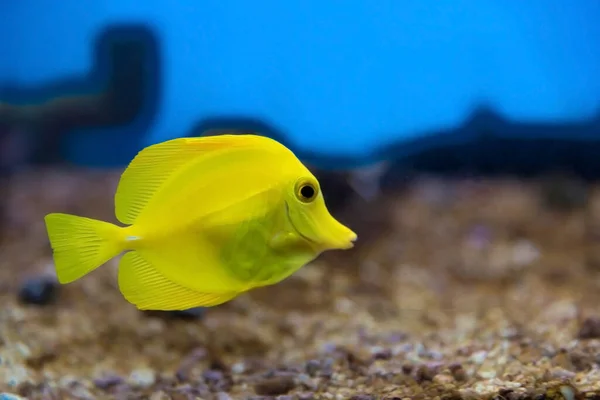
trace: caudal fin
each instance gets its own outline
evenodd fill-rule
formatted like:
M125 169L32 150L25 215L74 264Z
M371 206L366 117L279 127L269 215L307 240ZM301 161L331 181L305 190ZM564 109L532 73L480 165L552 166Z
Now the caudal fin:
M122 241L119 227L111 223L73 215L57 213L46 214L45 221L49 240L53 251L53 255L57 277L60 283L70 283L89 273L119 254L122 250Z

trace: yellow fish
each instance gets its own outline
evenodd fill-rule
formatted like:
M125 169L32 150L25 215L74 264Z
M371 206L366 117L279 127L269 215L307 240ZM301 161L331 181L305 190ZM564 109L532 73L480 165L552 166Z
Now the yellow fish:
M59 282L64 284L77 280L123 252L118 269L118 282L120 290L126 300L143 310L178 310L222 304L251 289L278 283L327 250L352 248L357 235L329 214L317 179L290 150L273 139L251 134L245 135L225 135L175 139L149 146L138 153L122 175L115 196L115 210L117 219L126 226L122 227L106 222L68 214L52 213L44 217Z

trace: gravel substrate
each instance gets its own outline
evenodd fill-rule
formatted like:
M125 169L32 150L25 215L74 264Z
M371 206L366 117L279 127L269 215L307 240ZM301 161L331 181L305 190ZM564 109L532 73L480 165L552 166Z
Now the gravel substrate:
M119 173L56 171L25 172L13 177L8 196L9 215L4 227L0 261L0 389L0 399L24 397L31 399L278 399L283 400L336 399L600 399L600 189L532 182L418 179L399 193L389 193L371 204L356 198L334 213L360 234L356 249L326 254L279 285L251 292L219 307L187 313L141 313L118 293L114 261L74 284L59 287L55 282L42 216L53 211L69 212L113 221L112 198Z

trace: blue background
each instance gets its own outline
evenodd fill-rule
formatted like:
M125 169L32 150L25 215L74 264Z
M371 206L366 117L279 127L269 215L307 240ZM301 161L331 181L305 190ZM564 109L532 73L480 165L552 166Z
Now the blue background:
M30 88L69 75L84 75L92 66L92 43L102 30L114 23L145 23L155 32L160 41L161 73L158 107L140 142L127 142L127 131L143 129L136 124L118 129L120 134L109 140L98 135L73 135L68 149L71 160L90 164L108 162L115 146L129 148L117 162L125 162L142 146L187 134L205 118L254 118L283 133L293 149L360 158L389 143L422 137L462 125L479 105L486 105L506 119L523 122L574 123L593 119L600 111L600 2L592 0L470 0L289 1L193 0L162 1L90 0L1 0L0 83ZM520 130L519 135L528 136L528 130Z

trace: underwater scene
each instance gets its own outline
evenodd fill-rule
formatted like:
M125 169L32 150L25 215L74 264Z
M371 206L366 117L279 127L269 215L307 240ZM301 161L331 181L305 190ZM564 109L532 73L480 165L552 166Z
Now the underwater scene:
M0 184L0 399L299 400L569 400L600 399L600 2L555 0L468 0L285 2L116 0L59 2L25 0L0 3Z

